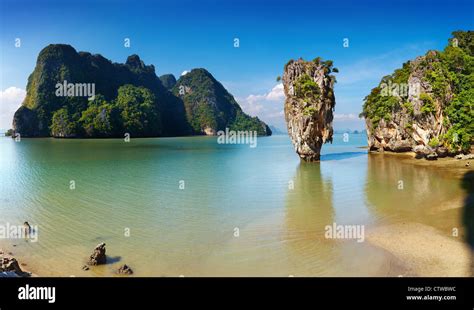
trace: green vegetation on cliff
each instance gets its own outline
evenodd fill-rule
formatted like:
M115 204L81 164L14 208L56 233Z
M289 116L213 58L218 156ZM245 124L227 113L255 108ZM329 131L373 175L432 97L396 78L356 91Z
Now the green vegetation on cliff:
M246 115L242 110L231 94L205 69L194 69L185 75L180 77L173 89L173 93L182 99L185 105L187 118L195 134L201 134L205 132L216 132L228 128L232 130L251 131L256 131L260 135L270 135L271 131L268 126L257 118Z
M117 98L108 102L102 95L96 95L95 99L90 102L88 107L78 116L70 111L66 106L54 112L52 118L52 122L50 128L52 136L65 138L82 136L87 137L116 137L123 136L124 133L128 133L133 136L159 136L161 133L161 123L158 111L155 104L155 98L152 92L146 88L129 85L124 85L119 88Z
M333 113L336 103L333 89L336 82L336 77L330 73L337 72L333 67L333 61L329 60L323 61L321 57L317 57L310 61L306 61L302 58L295 60L291 59L284 67L283 79L283 88L285 95L284 114L287 124L288 132L296 152L302 160L310 162L320 160L320 154L323 144L328 143L333 141L333 128L332 124L334 117Z
M96 95L95 99L90 104L86 110L82 112L82 115L79 121L86 137L110 137L119 136L119 130L121 127L120 116L120 112L116 105L107 102L102 95Z
M318 85L312 79L308 74L302 74L295 82L295 95L302 98L309 99L319 99L320 94L321 96L321 91Z
M410 74L410 66L408 62L403 64L402 68L397 70L391 75L383 77L378 87L374 88L369 95L365 98L365 102L363 107L363 111L360 116L365 117L371 120L373 126L376 127L380 120L390 121L392 118L392 113L400 104L401 99L391 94L387 94L383 92L381 85L389 85L390 82L402 85L408 83L408 79ZM407 102L401 104L404 105L411 111L410 107L411 103L405 103ZM404 93L400 98L407 98Z
M67 107L64 107L54 112L52 119L52 123L50 127L52 135L56 137L72 137L76 136L78 129L78 123L74 120L69 112Z
M292 85L294 98L297 98L302 110L304 116L311 116L318 112L318 108L309 104L312 102L317 102L324 97L330 101L334 101L333 85L336 83L336 77L329 73L337 73L339 72L337 68L333 68L333 61L329 60L323 61L321 57L317 57L310 61L304 62L304 67L307 72L313 72L319 68L322 70L323 74L327 76L332 85L331 87L327 87L324 94L319 85L315 81L311 75L307 73L303 73L296 78ZM285 70L292 64L296 62L294 60L290 60L285 66Z
M26 97L21 107L16 111L13 121L14 130L25 137L49 136L58 137L122 137L126 132L135 137L178 136L202 133L204 128L221 129L229 127L241 130L258 129L259 134L266 135L271 134L267 126L256 118L251 118L244 113L231 95L204 69L194 70L186 77L180 79L188 91L184 97L169 91L178 87L174 76L170 74L156 77L154 65L147 65L136 55L129 56L125 64L113 63L100 55L95 55L85 52L78 52L69 45L55 44L45 47L39 54L35 68L28 80ZM63 85L94 85L94 96L76 95L58 96L57 87Z
M159 112L155 104L155 97L151 91L143 87L137 87L130 85L126 85L119 88L118 96L115 101L115 104L119 110L122 122L123 131L129 133L133 136L156 136L160 135L162 127L160 121Z
M468 151L474 142L474 31L455 31L446 48L442 51L429 51L426 55L406 63L392 74L383 78L378 86L374 88L364 101L362 116L366 118L371 125L368 131L373 131L379 124L382 119L389 121L395 117L406 120L405 124L418 123L419 127L425 128L435 126L435 122L442 121L442 127L436 130L432 130L431 139L438 142L440 146L446 147L450 152ZM387 85L389 90L391 85L405 85L411 82L416 81L423 86L417 100L412 98L408 101L409 93L383 93ZM408 130L411 126L405 126Z

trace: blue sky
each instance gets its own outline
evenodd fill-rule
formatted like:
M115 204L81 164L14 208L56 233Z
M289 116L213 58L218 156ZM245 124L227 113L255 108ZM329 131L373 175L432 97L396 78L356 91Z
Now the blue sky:
M0 128L11 128L11 115L21 101L29 74L33 71L37 55L42 48L51 43L69 43L79 51L98 53L115 62L124 62L129 54L138 54L146 64L154 64L158 75L172 73L178 77L183 71L198 67L205 67L234 95L245 111L281 128L285 127L282 113L284 97L275 79L282 74L284 64L291 58L313 59L318 56L332 60L340 72L337 76L335 128L361 129L365 125L357 117L361 109L362 100L379 81L382 76L390 73L404 62L423 54L430 49L443 49L453 30L474 30L474 1L334 1L222 1L138 1L87 0L79 1L44 1L0 0L0 48L1 52L0 105ZM131 38L131 48L124 47L124 38ZM15 38L21 38L21 47L15 47ZM240 47L234 48L234 38L239 38ZM349 39L349 47L342 46L344 38Z

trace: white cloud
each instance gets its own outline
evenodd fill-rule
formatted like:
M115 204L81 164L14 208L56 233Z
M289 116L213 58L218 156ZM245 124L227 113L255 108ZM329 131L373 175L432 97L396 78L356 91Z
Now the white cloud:
M15 87L10 87L0 92L0 128L5 129L11 129L12 125L13 116L15 112L20 106L24 99L26 95L26 91L22 89Z
M264 101L283 102L285 98L283 87L282 83L275 85L272 89L272 90L267 93L254 95L252 94L245 98L246 101L252 103L256 103Z
M181 73L181 76L183 76L189 73L191 71L185 70Z
M248 114L252 116L257 116L268 124L283 128L284 124L284 116L283 109L285 96L283 89L283 84L279 83L273 87L270 91L262 94L251 94L244 98L236 98L243 110Z
M266 99L270 101L280 101L285 99L285 97L283 85L281 82L280 84L278 84L266 95Z

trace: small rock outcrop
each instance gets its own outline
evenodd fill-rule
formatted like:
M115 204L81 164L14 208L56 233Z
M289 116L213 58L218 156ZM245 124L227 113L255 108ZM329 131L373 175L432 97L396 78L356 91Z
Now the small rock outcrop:
M15 258L9 257L4 257L0 259L0 273L7 273L5 274L13 273L20 277L29 276L30 274L21 270L21 269L18 262Z
M130 275L133 274L133 270L127 265L125 264L121 266L117 271L118 274L126 275Z
M455 158L457 159L464 160L469 160L474 159L474 154L469 154L463 155L465 154L459 154L458 156L457 154Z
M102 244L97 245L89 259L87 264L93 266L99 265L106 264L106 244L104 243L100 243Z
M295 148L296 153L305 161L318 161L320 158L320 151L323 143L332 142L333 128L332 129L333 113L335 106L335 99L333 89L335 78L330 72L338 72L336 68L332 68L332 61L322 61L319 57L311 61L305 61L301 58L297 60L291 60L285 65L283 77L283 84L286 97L284 111L289 135Z

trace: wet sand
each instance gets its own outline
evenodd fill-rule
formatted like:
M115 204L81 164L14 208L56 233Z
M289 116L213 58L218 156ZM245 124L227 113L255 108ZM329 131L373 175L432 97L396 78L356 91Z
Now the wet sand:
M461 227L459 227L459 236L453 236L426 225L414 222L408 222L399 224L387 225L374 228L367 232L367 240L370 244L384 249L403 262L409 273L418 276L455 276L468 277L474 275L473 265L474 253L465 242ZM415 159L415 153L369 152L375 156L394 156L400 158L404 164L427 167L443 171L460 180L465 173L474 169L474 160L458 159L450 157L442 158L432 161L424 159ZM439 205L432 212L441 212L463 208L465 197L456 197ZM466 166L467 162L471 164Z
M460 176L466 172L474 169L474 160L470 159L458 159L451 157L439 158L436 160L416 159L416 153L412 152L399 153L386 151L382 152L370 151L368 155L385 156L394 156L400 158L403 163L418 166L429 167L443 169L448 170Z
M366 242L368 246L378 248L383 255L383 263L378 266L377 276L387 277L406 276L451 277L466 277L473 276L471 266L474 254L460 238L449 237L441 233L432 227L417 223L386 225L371 229L366 233ZM39 276L29 264L23 265L28 259L15 255L14 248L2 247L5 254L10 252L14 255L4 255L4 257L15 257L18 261L22 270L31 273L32 277ZM85 272L80 273L78 266L78 276L92 276Z
M368 242L375 246L382 248L390 253L401 261L407 269L409 275L433 277L437 276L444 277L455 277L453 276L465 277L472 276L471 265L474 253L469 248L461 239L461 237L450 237L441 233L432 227L417 223L407 223L403 224L388 225L376 228L369 231L366 237Z

